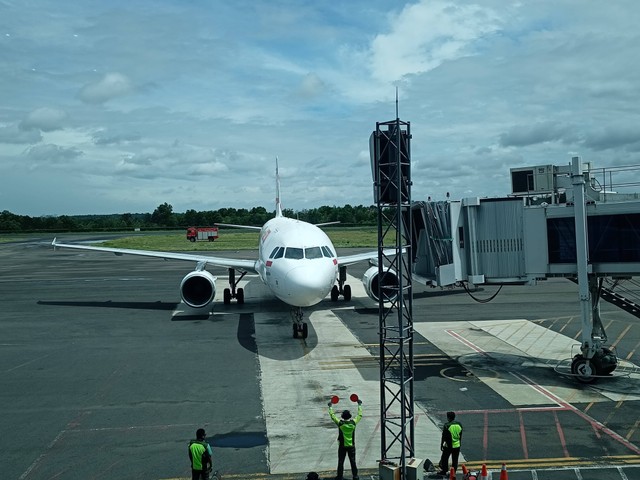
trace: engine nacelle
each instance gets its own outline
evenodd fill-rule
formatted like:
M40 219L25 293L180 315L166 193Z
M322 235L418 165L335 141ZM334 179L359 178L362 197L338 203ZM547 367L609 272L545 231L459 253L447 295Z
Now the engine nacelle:
M197 270L191 272L184 277L181 283L180 288L181 297L184 303L194 308L201 308L206 306L212 302L215 296L216 289L215 284L216 278L209 272L205 270Z
M378 295L380 282L380 277L378 267L375 266L368 269L364 274L362 280L367 294L372 300L379 301ZM391 286L395 287L399 286L398 275L394 270L390 269L382 274L382 286ZM385 302L394 301L397 296L397 290L391 297L387 294L384 299Z

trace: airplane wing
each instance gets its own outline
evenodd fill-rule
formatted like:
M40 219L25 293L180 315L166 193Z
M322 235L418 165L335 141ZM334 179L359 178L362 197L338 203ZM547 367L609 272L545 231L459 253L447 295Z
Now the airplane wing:
M374 251L364 252L356 254L343 256L339 256L337 259L340 266L346 266L354 264L360 262L368 260L374 260L377 265L378 257L378 250ZM395 249L385 249L383 253L387 256L395 255L396 251Z
M226 268L233 268L238 270L256 273L256 260L244 259L238 259L218 257L196 254L164 252L116 248L100 247L84 245L57 243L55 238L52 243L52 246L56 247L74 249L114 253L116 255L133 255L160 258L167 260L177 260L188 261Z
M236 228L249 229L254 230L258 230L258 231L262 230L262 227L256 226L243 225L235 224L215 223L216 226L229 227Z

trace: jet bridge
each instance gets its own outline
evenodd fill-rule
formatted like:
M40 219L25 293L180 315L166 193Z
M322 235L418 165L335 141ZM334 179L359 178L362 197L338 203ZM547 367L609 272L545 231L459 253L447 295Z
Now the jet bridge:
M624 177L624 183L613 183L612 171L594 170L590 164L583 164L578 156L567 166L549 165L511 169L512 194L503 198L466 198L459 201L413 202L410 212L413 218L413 280L429 285L442 287L457 284L522 284L535 285L537 281L552 277L565 277L578 281L582 323L582 341L579 353L572 358L571 373L584 383L612 374L618 363L615 352L606 346L607 338L600 316L599 300L602 295L604 278L620 279L640 275L640 195L615 191L617 186L627 187L639 185L628 181L630 173L622 167L610 169Z

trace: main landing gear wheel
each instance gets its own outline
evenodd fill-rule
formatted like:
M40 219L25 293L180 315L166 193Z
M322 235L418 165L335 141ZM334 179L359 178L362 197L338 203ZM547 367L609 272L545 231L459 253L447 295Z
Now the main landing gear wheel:
M331 301L334 302L338 301L340 295L342 295L345 301L351 301L352 293L350 285L345 284L342 288L336 285L333 286L330 293L331 297Z
M596 370L593 364L589 359L585 359L582 355L576 355L573 360L571 366L571 371L581 383L592 383L596 378Z
M237 288L237 286L242 279L246 275L246 271L242 272L239 278L236 281L235 269L232 268L228 269L229 279L229 284L230 288L225 288L223 294L224 305L229 305L232 299L236 299L238 305L244 304L244 292L243 288Z
M343 296L345 301L350 301L351 299L352 294L350 285L345 285L344 288L343 292Z
M331 301L334 302L338 301L339 295L339 290L337 286L335 284L332 288L331 293Z

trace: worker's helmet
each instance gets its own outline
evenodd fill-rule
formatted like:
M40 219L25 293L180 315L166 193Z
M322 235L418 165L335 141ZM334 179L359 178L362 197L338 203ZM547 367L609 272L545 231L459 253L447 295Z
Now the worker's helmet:
M341 415L341 418L345 420L347 420L351 418L352 416L349 410L344 410Z

